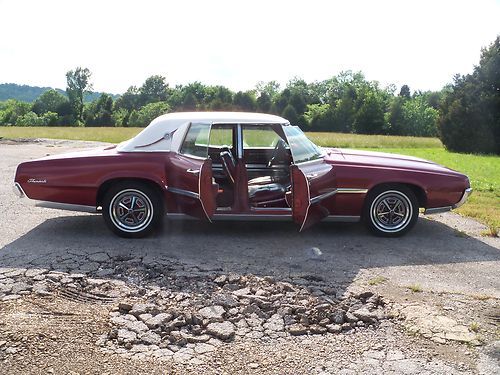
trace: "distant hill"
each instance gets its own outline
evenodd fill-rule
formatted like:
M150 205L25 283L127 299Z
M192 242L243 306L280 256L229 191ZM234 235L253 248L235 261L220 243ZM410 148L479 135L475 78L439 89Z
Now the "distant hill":
M15 99L26 102L32 102L36 100L42 93L53 88L49 87L42 87L25 85L21 85L10 83L4 83L0 85L0 101L4 101L10 99ZM85 96L85 102L90 102L99 97L103 93L99 92L93 92ZM64 95L66 95L65 91L61 89L54 89ZM109 94L115 99L119 97L119 95Z

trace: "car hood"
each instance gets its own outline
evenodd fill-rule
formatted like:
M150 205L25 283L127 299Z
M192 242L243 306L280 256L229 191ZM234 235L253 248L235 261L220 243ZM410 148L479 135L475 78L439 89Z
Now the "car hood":
M347 149L330 149L325 149L327 154L325 159L335 163L343 163L396 169L422 171L457 176L462 174L439 164L423 159L415 157L397 154L370 151Z

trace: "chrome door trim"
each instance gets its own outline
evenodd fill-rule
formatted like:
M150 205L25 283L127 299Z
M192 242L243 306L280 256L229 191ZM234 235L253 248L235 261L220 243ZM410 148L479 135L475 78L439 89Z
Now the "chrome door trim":
M337 188L337 193L340 194L346 193L351 194L366 194L368 191L368 189L354 188Z
M199 193L197 193L190 191L173 187L167 187L167 191L172 192L172 193L181 195L196 199L199 199Z
M237 135L237 158L241 160L242 158L243 160L244 154L243 139L242 126L239 122L236 127Z
M336 194L337 194L338 190L336 189L334 189L330 191L310 199L310 204L314 204L319 202Z

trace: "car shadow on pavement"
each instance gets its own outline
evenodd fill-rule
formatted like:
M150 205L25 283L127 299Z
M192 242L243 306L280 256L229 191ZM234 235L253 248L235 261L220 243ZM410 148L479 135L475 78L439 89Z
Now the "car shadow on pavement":
M446 267L450 285L467 284L463 272L482 272L481 267L490 262L500 261L500 251L472 237L464 236L442 223L421 218L413 230L404 237L391 239L376 237L368 233L361 224L344 224L322 223L302 233L291 223L220 222L212 224L197 221L167 222L161 232L144 239L124 239L116 237L106 229L100 215L79 215L49 219L0 249L0 267L38 268L66 272L83 272L90 275L123 278L127 271L122 266L130 263L134 259L145 267L153 265L159 270L164 265L165 273L196 269L202 272L252 274L290 281L302 279L319 280L335 287L340 291L345 290L359 274L360 270L377 269L387 270L396 267L409 267L404 276L410 284L414 278L436 277L434 266ZM473 286L487 290L500 290L498 277L485 277L485 284ZM495 265L490 265L494 276Z

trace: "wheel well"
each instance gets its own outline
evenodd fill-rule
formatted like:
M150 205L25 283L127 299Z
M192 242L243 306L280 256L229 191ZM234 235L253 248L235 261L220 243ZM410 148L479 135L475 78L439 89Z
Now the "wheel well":
M408 183L392 182L388 183L384 183L378 184L372 187L368 193L369 193L375 189L382 186L387 186L402 185L407 187L411 189L414 193L416 197L419 204L419 207L426 207L427 197L425 192L420 186Z
M129 181L132 182L140 182L145 184L151 187L157 191L163 202L164 200L164 196L163 192L160 187L157 183L151 180L142 178L116 178L108 180L101 184L98 190L96 198L96 206L101 206L104 197L108 189L115 184Z

